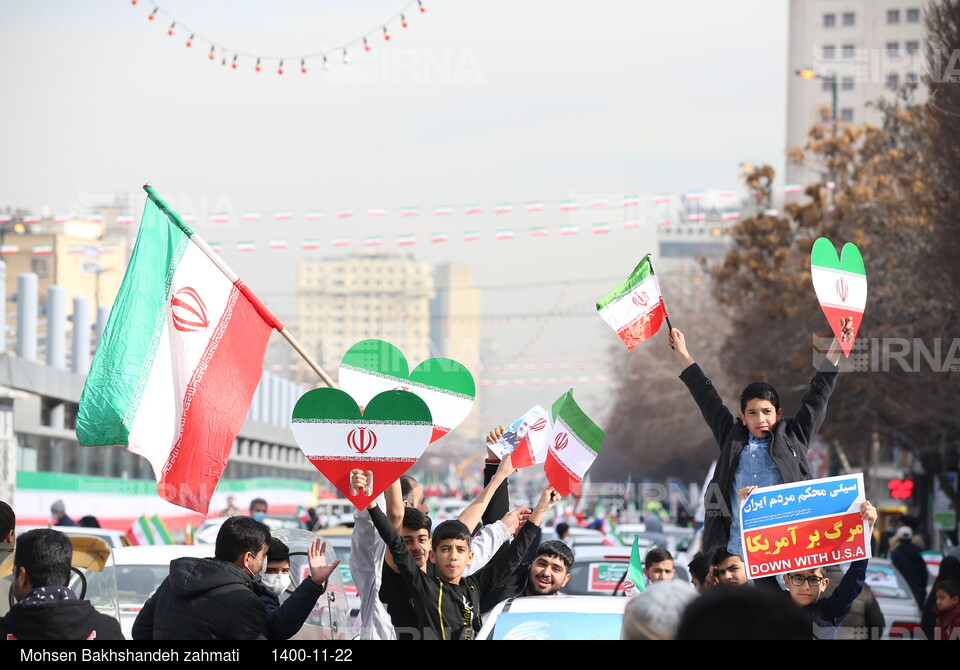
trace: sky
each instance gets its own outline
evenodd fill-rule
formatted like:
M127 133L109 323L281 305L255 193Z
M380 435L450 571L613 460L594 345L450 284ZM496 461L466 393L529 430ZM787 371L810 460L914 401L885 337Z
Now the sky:
M282 317L293 317L293 271L300 248L265 255L267 240L349 236L355 245L367 235L419 234L421 241L410 250L419 261L469 263L475 283L484 288L483 314L496 317L574 309L578 313L544 321L505 322L489 343L490 365L541 352L539 360L602 362L613 334L590 311L593 303L631 270L651 245L649 230L629 239L624 231L588 238L492 242L494 229L561 225L572 220L554 207L561 200L737 187L743 162L784 166L787 0L568 1L532 2L424 0L424 14L403 0L341 0L209 1L45 0L0 4L0 148L0 209L19 206L37 213L83 215L126 193L134 215L142 209L142 183L149 182L182 213L197 211L203 238L224 243L224 258ZM486 237L479 243L424 244L422 236L443 229L455 234L479 228ZM204 213L265 212L262 221L208 225ZM492 215L493 204L545 201L548 212ZM388 217L336 220L336 210L386 208ZM578 213L582 226L623 216L621 212ZM300 55L329 53L331 69L325 72L318 57L306 59L307 74L300 73ZM258 253L242 255L229 248L238 240L255 240ZM468 218L461 209L474 202L487 206L487 214ZM441 204L455 207L458 213L439 219L428 214ZM416 221L398 218L403 206L422 209ZM294 220L274 223L269 212L294 211ZM303 220L305 211L323 210L321 222ZM518 417L530 404L526 396L513 402ZM373 48L368 54L357 43L365 35ZM591 323L584 333L570 324ZM197 35L189 49L187 28ZM351 63L341 64L345 44ZM256 73L254 53L264 57ZM403 10L410 27L398 25ZM392 40L382 39L385 21Z

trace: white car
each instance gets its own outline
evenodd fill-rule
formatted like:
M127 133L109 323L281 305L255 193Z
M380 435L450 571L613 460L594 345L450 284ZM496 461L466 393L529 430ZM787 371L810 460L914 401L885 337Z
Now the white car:
M620 638L624 610L630 599L601 596L579 596L556 595L511 598L500 603L489 612L482 627L477 636L478 640L615 640Z
M107 546L113 548L125 546L124 533L117 530L101 528L93 528L77 526L55 526L51 529L62 532L69 536L91 536L103 539ZM27 531L42 528L48 528L45 526L16 526L16 534L18 537Z

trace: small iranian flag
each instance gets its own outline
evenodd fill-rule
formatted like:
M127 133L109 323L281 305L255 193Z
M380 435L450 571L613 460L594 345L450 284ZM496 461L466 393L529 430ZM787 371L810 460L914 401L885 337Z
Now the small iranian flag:
M802 193L803 189L801 184L788 184L784 186L784 193L789 194Z
M630 563L628 569L627 578L637 590L645 590L645 580L643 572L643 559L641 556L639 545L639 535L635 534L632 547Z
M478 231L468 231L464 233L463 241L467 242L472 241L477 241L481 239L481 233Z
M337 218L348 218L352 217L354 213L353 212L352 210L341 210L336 213Z
M274 215L274 220L280 221L285 220L291 220L293 217L293 213L288 211L282 212L276 212Z
M135 220L133 216L122 215L124 216L116 216L115 222L119 225L128 225L133 224ZM68 218L65 220L69 220L69 216Z
M483 212L483 207L480 205L468 205L465 210L466 214L479 214Z
M572 211L577 210L578 206L577 202L570 200L560 201L559 209L562 211Z
M148 186L146 203L135 247L83 390L78 409L75 434L83 446L122 445L152 463L160 497L172 503L205 514L260 379L265 346L272 330L284 327L234 273L219 260L206 245Z
M447 206L440 206L435 208L434 213L436 215L448 215L453 214L453 207Z
M530 212L537 212L545 210L545 203L537 201L538 202L531 202L527 203L525 207L525 211Z
M185 534L184 545L193 545L195 542L195 529L192 522L188 522L185 528Z
M507 430L499 443L504 442L516 441L512 453L512 466L518 469L546 461L552 433L546 410L537 404ZM512 432L513 436L507 435Z
M591 199L590 203L590 207L594 208L603 207L607 207L609 204L609 199L601 197L599 198L595 198Z
M653 203L658 204L665 204L671 202L671 196L667 195L658 195L653 197Z
M242 241L237 243L236 250L240 252L251 252L256 251L256 243L252 241Z
M398 246L410 246L416 244L417 240L415 235L410 234L408 235L402 235L398 237Z
M256 212L245 212L241 214L241 220L248 221L256 221L260 220L260 213Z
M142 514L132 525L125 535L126 542L132 546L161 545L172 545L174 543L163 522L157 514L149 518Z
M544 237L548 236L548 229L545 227L534 227L530 229L530 237Z
M48 255L52 253L52 245L33 245L33 255Z
M695 213L688 215L688 221L693 222L701 222L706 220L706 213Z
M213 242L208 245L213 252L218 253L218 254L222 252L222 244L217 242Z
M305 220L322 220L323 216L322 211L310 211L305 213Z
M59 223L64 223L69 221L73 218L69 215L54 215L54 222ZM132 223L132 217L117 216L115 220L117 224L126 223ZM120 219L130 219L130 221L123 221Z
M335 238L331 240L331 246L336 247L341 247L348 246L350 242L349 238Z
M446 242L449 240L449 234L445 232L439 232L431 234L431 242L435 243Z
M738 211L733 211L731 212L726 212L722 214L721 219L724 221L738 220L742 214Z
M301 243L301 249L305 250L320 249L320 243L318 239L304 239Z
M701 191L695 192L690 192L686 194L686 200L689 201L699 202L705 199L705 193Z
M656 221L657 226L664 226L673 224L674 220L670 217L659 217Z
M597 303L597 308L603 320L615 330L630 350L654 335L668 316L657 279L648 253L629 276Z
M495 240L503 240L514 239L515 235L514 230L510 229L501 229L496 231L495 236Z
M103 222L104 218L102 214L91 214L84 219L89 222ZM32 223L39 222L42 218L38 216L29 216L24 218L24 223Z
M99 247L100 254L111 253L115 253L118 249L118 244L107 244Z
M641 201L640 196L625 196L622 202L622 206L626 207L631 206L636 206L640 205Z
M608 223L597 223L591 225L591 234L603 234L611 232L611 225Z
M544 471L550 484L564 497L570 494L580 483L595 460L605 436L604 432L583 412L574 399L572 388L559 398L549 410L554 423L544 467Z
M731 189L726 189L719 192L719 197L725 199L732 199L738 197L738 191Z
M512 204L497 204L494 209L495 213L499 214L512 213L514 208Z
M186 223L188 224L192 224L196 223L196 217L197 216L188 214L182 216L182 220Z
M628 220L624 222L624 227L628 229L633 228L638 228L642 226L643 222L642 220L635 219L633 220Z
M364 242L365 246L369 247L380 246L383 244L383 236L367 236Z
M5 245L0 246L0 254L8 255L9 254L15 254L19 252L19 246L13 245L3 244Z
M386 210L381 208L373 208L367 210L367 215L371 217L382 217L386 216Z
M288 240L271 240L269 243L269 249L288 249Z
M307 511L303 506L298 506L296 515L298 520L305 523L310 521L310 516Z
M400 214L401 217L411 217L419 215L419 209L416 207L408 207L401 209Z
M565 225L560 228L560 235L575 235L579 234L579 227L574 225Z
M209 217L209 221L212 223L228 223L230 220L229 216L225 214L214 214Z

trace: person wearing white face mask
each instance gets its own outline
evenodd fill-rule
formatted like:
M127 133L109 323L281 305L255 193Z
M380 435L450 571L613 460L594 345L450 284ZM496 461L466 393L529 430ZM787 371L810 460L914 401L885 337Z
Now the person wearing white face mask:
M267 627L265 608L259 597L263 590L259 580L267 565L266 557L271 538L269 528L249 517L235 516L225 520L218 533L214 558L183 557L171 561L170 572L152 597L147 600L137 617L132 630L134 640L223 640L266 639Z
M267 638L271 640L287 640L299 631L319 598L325 591L327 580L339 564L339 560L328 566L325 557L326 544L318 538L308 549L307 555L310 577L304 580L294 589L290 571L289 548L277 538L272 538L266 555L265 572L262 576L261 582L266 592L260 596L266 612L267 626ZM284 592L293 589L289 596L281 605L279 598Z

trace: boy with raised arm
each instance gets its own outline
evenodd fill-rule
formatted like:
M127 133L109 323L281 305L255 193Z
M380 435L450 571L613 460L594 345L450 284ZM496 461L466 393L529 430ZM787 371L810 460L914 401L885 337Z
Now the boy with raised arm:
M712 432L720 450L713 478L703 497L707 508L702 541L705 551L725 546L731 554L742 555L738 498L738 491L745 486L768 486L810 479L810 468L807 458L808 447L823 423L830 396L837 382L840 345L835 339L826 357L801 399L801 405L794 418L784 418L777 392L769 383L755 382L745 387L740 397L740 414L736 419L724 405L716 389L688 352L683 334L676 328L669 333L669 343L684 366L680 378L687 386ZM845 342L853 339L853 319L847 317L841 320L842 338Z
M402 539L375 501L369 506L370 516L386 545L390 556L397 568L411 601L423 639L473 639L481 626L480 600L489 591L497 586L516 569L536 535L545 513L554 506L561 496L548 485L511 545L496 554L485 567L471 575L464 577L464 571L474 558L471 548L471 534L467 526L457 520L446 521L438 525L434 531L429 558L437 573L432 577L418 567Z

